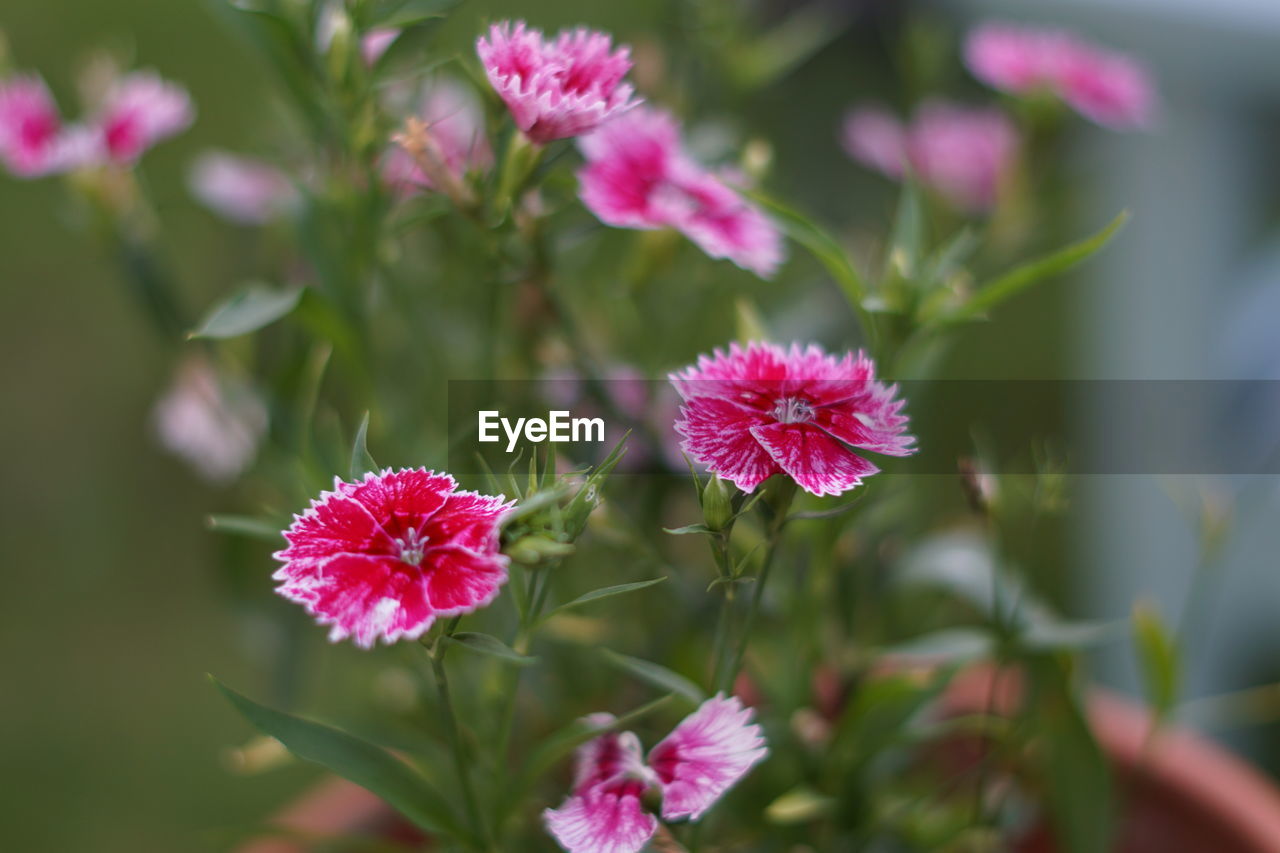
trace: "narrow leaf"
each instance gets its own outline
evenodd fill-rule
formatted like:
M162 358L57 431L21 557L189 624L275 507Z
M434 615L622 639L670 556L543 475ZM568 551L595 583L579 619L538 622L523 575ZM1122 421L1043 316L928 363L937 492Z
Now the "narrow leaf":
M840 286L850 304L861 313L868 290L862 277L839 242L802 214L755 190L749 194L754 200L761 204L787 235L809 251L828 271Z
M603 654L606 660L613 665L658 688L672 692L684 697L694 704L700 704L707 698L705 692L691 680L657 663L621 654L605 648Z
M1062 273L1091 256L1107 244L1126 222L1129 216L1128 211L1123 211L1103 229L1091 237L1012 270L978 289L972 298L948 317L945 322L958 322L970 319L982 314L1031 286L1045 279Z
M378 470L377 465L367 449L367 435L370 419L370 413L366 411L356 432L350 457L349 478L354 481L360 480L365 473Z
M1158 718L1165 717L1178 697L1181 677L1181 663L1176 639L1152 604L1140 602L1134 607L1132 615L1133 639L1148 698Z
M282 290L273 289L261 284L250 284L213 308L195 330L189 333L189 338L227 339L254 332L288 315L298 304L304 291L299 287Z
M717 531L713 530L705 524L697 523L675 528L663 528L664 532L673 535L682 535L697 534L714 535Z
M660 583L666 580L666 576L653 579L611 586L594 590L584 594L554 609L549 616L592 602L607 598L650 587Z
M481 654L487 655L517 666L527 666L536 663L538 658L520 654L497 638L487 634L472 632L459 632L443 638L451 643Z
M282 534L280 526L267 520L248 516L214 514L206 517L206 527L212 531L255 538L279 543Z
M226 686L211 676L212 682L244 717L262 732L279 740L299 758L318 764L378 795L416 825L429 832L465 837L448 805L426 780L406 764L381 748L337 729L262 706Z

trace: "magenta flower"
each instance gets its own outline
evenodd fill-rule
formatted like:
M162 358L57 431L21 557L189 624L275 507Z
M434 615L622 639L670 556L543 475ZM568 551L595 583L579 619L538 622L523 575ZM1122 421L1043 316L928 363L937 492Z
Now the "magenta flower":
M736 698L716 694L685 719L643 759L639 740L632 732L605 733L578 749L572 795L557 809L547 809L543 814L548 831L568 853L639 853L658 830L658 818L646 810L641 798L652 789L662 795L661 815L663 820L699 819L768 752L759 725L751 722L753 713ZM616 719L607 713L588 716L588 722L604 728Z
M843 130L844 147L851 157L894 179L901 179L909 168L917 178L959 208L974 211L990 209L998 200L1001 188L1016 162L1018 147L1018 133L1006 115L994 108L974 108L932 99L920 106L908 127L882 108L871 106L858 108L847 116Z
M996 89L1017 95L1025 95L1046 92L1057 96L1083 116L1099 124L1116 129L1140 128L1150 123L1156 100L1154 88L1146 68L1129 56L1104 49L1061 30L1032 28L1000 23L987 23L969 33L965 46L965 62L975 77Z
M186 89L164 80L153 72L143 71L128 74L115 81L108 92L92 125L97 132L101 156L116 164L129 165L155 144L188 128L194 120L194 108Z
M500 519L512 505L503 499L460 490L452 476L423 469L385 470L353 484L337 480L333 491L323 492L284 534L289 546L273 555L285 565L274 574L280 595L303 605L322 625L331 625L329 639L335 642L351 636L359 647L370 648L379 636L387 643L421 636L438 617L469 613L492 602L507 578L507 558L499 552L498 531Z
M0 81L0 158L13 175L24 178L37 177L65 170L69 165L66 158L66 138L57 107L44 81L36 75L23 75Z
M487 169L493 164L493 154L484 132L483 114L479 103L471 90L452 80L442 78L431 82L423 89L415 114L425 125L429 162L448 173L445 177L460 181L468 172ZM388 152L381 165L382 176L388 185L405 194L426 189L437 189L435 182L402 146L396 144Z
M897 387L876 382L874 363L860 352L837 358L814 346L785 348L757 341L744 348L732 343L727 352L719 350L669 377L684 400L675 430L685 437L681 447L693 459L748 493L773 474L782 473L815 496L842 494L880 470L853 450L858 449L893 456L914 454L914 437L906 433L908 417L900 413L905 401L896 399Z
M193 164L188 181L191 192L206 207L232 222L249 225L261 225L276 219L287 213L298 201L298 192L286 174L265 162L218 151L209 151L201 155Z
M611 121L578 141L587 164L579 173L581 201L603 222L616 227L639 229L676 228L713 258L724 258L767 279L776 271L784 256L781 235L773 223L734 188L693 161L684 151L675 119L667 112L641 107Z
M589 132L609 118L637 105L632 86L622 81L632 65L626 45L614 50L610 35L581 28L559 33L554 41L545 41L541 31L508 21L491 26L488 38L482 37L477 41L477 52L492 86L507 105L519 129L534 143L540 144Z

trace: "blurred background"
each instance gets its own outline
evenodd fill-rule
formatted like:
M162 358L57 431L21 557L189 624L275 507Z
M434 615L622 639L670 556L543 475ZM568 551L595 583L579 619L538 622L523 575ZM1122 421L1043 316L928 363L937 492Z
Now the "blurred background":
M235 684L262 684L254 649L279 641L271 625L298 616L270 600L257 609L238 607L220 563L238 559L254 592L268 589L269 548L210 536L202 520L230 500L158 448L151 431L152 406L169 377L168 359L130 303L110 258L66 228L73 213L56 181L0 182L0 390L6 470L0 520L6 585L0 600L0 822L6 849L27 851L175 851L217 847L309 783L315 772L299 766L260 776L237 776L226 767L226 749L246 741L248 729L208 687L206 671ZM841 29L814 57L738 108L776 147L771 190L824 218L882 229L893 211L896 188L853 165L840 149L836 130L847 106L871 97L904 106L920 94L888 58L903 44L960 78L955 52L965 23L988 15L1068 24L1151 63L1162 93L1161 119L1153 132L1122 135L1079 126L1067 139L1072 204L1062 212L1063 237L1088 233L1126 206L1135 214L1128 231L1082 272L1021 297L997 312L998 335L979 325L966 333L948 372L970 378L1280 379L1280 166L1280 5L1271 0L1024 0L930 3L824 2ZM1072 511L1042 572L1073 616L1123 617L1135 598L1154 599L1169 614L1183 614L1197 560L1196 523L1186 500L1207 488L1233 516L1236 531L1197 610L1189 696L1204 695L1280 680L1280 635L1273 629L1280 602L1280 491L1272 478L1215 480L1151 476L1078 478ZM185 190L185 173L195 154L210 147L269 154L277 97L265 66L232 26L218 0L4 0L0 19L17 65L41 70L63 103L73 102L75 74L97 49L108 48L189 87L200 111L194 128L148 156L146 170L172 263L193 305L208 305L243 276L251 245L194 203ZM704 23L681 2L606 4L584 0L541 0L537 4L465 2L435 38L447 50L466 51L485 20L518 15L545 29L586 22L636 45ZM1280 734L1263 707L1253 719L1192 718L1274 772L1280 771ZM1280 435L1280 407L1273 401L1234 412L1222 440L1265 443ZM351 649L343 647L311 663L308 681L340 704ZM1123 644L1097 661L1101 680L1134 692L1136 671ZM757 3L753 12L766 25L802 4ZM1104 429L1107 414L1085 409L1078 414L1082 431ZM1217 417L1188 399L1187 417Z

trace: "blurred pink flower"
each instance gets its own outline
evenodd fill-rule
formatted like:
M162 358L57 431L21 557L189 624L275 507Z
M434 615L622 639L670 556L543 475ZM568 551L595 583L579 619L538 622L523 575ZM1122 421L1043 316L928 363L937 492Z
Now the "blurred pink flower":
M208 151L199 156L190 170L188 181L191 192L202 204L230 221L250 225L261 225L280 217L289 211L298 201L298 194L293 184L285 173L264 162L219 151Z
M906 433L908 417L900 413L905 401L896 399L897 387L876 382L874 364L861 352L836 358L815 345L785 348L757 341L744 348L732 343L727 352L719 350L669 377L684 401L675 429L685 438L681 445L691 458L748 493L773 474L782 473L815 496L837 495L861 485L863 479L880 470L853 450L858 449L893 456L914 454L914 438Z
M388 645L402 638L419 638L438 617L469 613L492 602L507 579L507 558L499 552L498 528L502 516L513 504L498 498L460 490L452 476L424 469L384 470L351 484L336 479L334 490L323 492L284 534L289 546L273 555L285 565L274 574L281 595L304 606L323 625L330 625L330 642L352 637L357 646L370 649L380 636Z
M1116 129L1140 128L1150 124L1156 101L1154 86L1145 67L1131 57L1089 43L1066 31L1025 27L1002 23L988 23L975 28L968 36L965 46L965 62L975 77L996 89L1020 96L1042 91L1054 94L1082 115L1099 124Z
M452 80L443 78L427 83L421 94L416 114L426 125L428 138L434 147L432 152L442 167L459 179L471 171L488 169L493 163L492 151L484 132L483 114L478 100L470 89ZM387 152L382 165L382 175L387 184L401 192L435 188L431 179L401 145L395 145Z
M361 55L366 66L371 68L376 64L401 34L401 30L392 28L374 28L365 33L361 40Z
M155 406L153 420L156 432L164 447L184 459L204 477L213 482L227 482L233 480L252 462L267 427L268 413L260 398L248 387L222 375L203 357L186 359L179 367L173 384Z
M975 108L932 99L921 106L908 127L880 107L861 107L851 112L844 123L843 140L846 151L856 160L892 178L901 179L908 167L919 180L936 191L957 207L968 210L982 210L992 208L998 200L1001 187L1017 158L1018 134L1012 122L996 108Z
M164 80L153 72L141 71L125 75L112 83L92 125L99 135L100 154L109 161L126 165L132 164L144 152L157 143L187 129L194 120L194 108L186 89Z
M66 155L66 132L63 128L57 107L44 81L36 75L21 75L0 81L0 158L11 173L18 177L38 177L64 170L68 165Z
M620 116L578 140L587 165L579 172L581 201L602 221L612 226L637 229L676 228L713 258L726 258L766 279L774 273L784 257L781 235L775 225L757 208L726 183L693 161L685 152L674 117L663 111L641 107Z
M626 45L614 50L610 35L581 28L563 31L552 41L546 41L540 30L527 28L523 20L492 25L488 36L477 40L477 51L491 84L507 105L519 129L532 141L539 144L588 132L606 120L638 104L631 85L622 81L632 65Z
M546 809L543 815L548 831L568 853L639 853L658 830L658 819L647 811L641 798L652 788L662 794L661 816L664 820L699 819L768 752L759 724L752 723L753 712L736 699L719 694L703 703L650 752L646 765L638 738L632 732L606 732L578 749L572 795L557 809ZM611 714L592 714L585 721L602 729L616 720Z

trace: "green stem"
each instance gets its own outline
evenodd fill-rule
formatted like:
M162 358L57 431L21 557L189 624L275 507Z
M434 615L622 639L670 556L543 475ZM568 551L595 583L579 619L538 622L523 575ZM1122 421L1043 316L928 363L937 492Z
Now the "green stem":
M481 819L471 775L471 767L463 742L444 664L444 659L447 645L441 646L438 641L429 654L444 716L451 749L468 819L472 827L482 838L487 837L487 828ZM443 636L451 635L458 622L455 618L446 629Z

